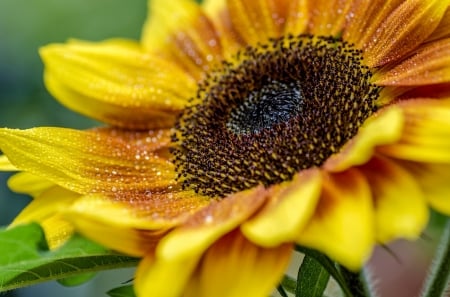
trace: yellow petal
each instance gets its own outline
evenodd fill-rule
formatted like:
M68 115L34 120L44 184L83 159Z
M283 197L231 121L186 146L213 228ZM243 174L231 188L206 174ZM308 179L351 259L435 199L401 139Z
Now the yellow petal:
M309 7L309 32L315 35L320 35L329 36L327 35L335 36L339 35L343 29L345 24L348 17L347 15L350 10L352 5L352 1L330 0L317 0L313 1L308 1Z
M61 103L74 110L98 120L121 127L142 129L158 127L167 127L173 124L176 114L183 109L189 98L195 95L196 89L196 83L179 68L173 64L146 53L135 43L117 40L112 40L99 43L92 43L77 41L73 41L67 44L54 44L41 48L40 53L45 65L45 81L49 90Z
M385 86L387 85L402 86L407 86L428 85L444 83L450 82L450 38L449 38L427 44L417 50L413 56L398 64L388 69L382 69L381 71L377 71L373 79L374 84Z
M418 0L405 0L394 10L379 24L370 24L374 27L372 34L368 34L365 44L362 46L368 67L380 66L399 59L413 50L423 42L436 28L440 22L450 2L447 0L430 0L426 1Z
M375 232L374 225L373 208L369 186L363 175L355 169L351 169L341 173L330 174L325 177L324 185L318 206L312 219L304 229L299 236L297 242L302 245L317 249L352 270L358 270L368 258L375 242Z
M67 208L77 199L81 196L80 194L67 190L58 186L54 186L43 192L29 203L14 220L11 225L14 226L20 224L24 224L32 222L41 222L59 212Z
M84 220L104 225L117 226L121 228L151 230L167 229L186 221L189 216L211 202L211 198L202 197L191 191L173 191L165 193L153 193L149 190L148 193L141 194L137 193L117 195L112 197L108 197L103 195L88 195L79 199L69 208L65 210L66 216L77 225L79 221ZM109 237L109 234L99 233L95 237ZM80 231L86 233L90 231L83 228Z
M216 202L212 202L208 207L204 208L191 217L187 222L164 237L158 246L154 257L149 256L139 268L137 273L136 288L139 296L157 296L176 297L180 296L203 253L220 238L233 230L250 216L260 207L267 197L267 190L261 187L237 193ZM167 285L173 275L177 275L176 284Z
M428 42L446 38L450 37L450 5L447 9L438 26L435 30L429 37L426 42Z
M222 56L222 49L220 39L212 23L202 10L198 4L191 0L173 0L169 1L161 0L153 0L149 2L149 16L144 26L142 36L142 43L146 50L152 52L157 52L172 61L175 61L194 77L197 79L201 78L202 71L210 70L211 65L220 61Z
M16 174L9 178L8 182L8 186L11 190L16 192L30 195L34 197L38 196L44 191L56 185L52 182L46 179L32 174L27 172L21 172Z
M287 1L263 0L250 1L238 0L228 0L227 3L230 14L231 21L235 29L246 42L247 44L254 45L259 42L265 43L270 38L278 37L281 33L284 26L285 19L284 15L287 7Z
M182 293L201 256L200 254L193 255L190 257L182 259L178 261L168 261L164 259L156 259L154 255L148 252L146 256L141 262L138 267L135 276L134 287L138 297L152 297L156 296L163 297L177 297L182 296Z
M378 147L377 150L386 155L401 159L421 162L444 163L450 163L450 100L444 100L422 99L424 100L409 100L398 105L403 111L405 115L405 125L400 139L396 142Z
M56 249L63 245L74 233L74 229L73 225L64 219L59 216L61 215L55 215L50 217L49 217L41 222L40 224L44 231L46 240L50 250Z
M324 165L324 168L329 171L343 171L353 166L363 164L369 160L372 156L376 147L380 145L396 142L400 138L404 122L404 117L400 108L391 107L383 110L371 118L359 129L358 134L345 145L338 154L331 156Z
M227 0L206 0L202 2L202 7L205 13L210 19L214 26L220 39L222 50L222 54L224 59L229 59L235 56L238 51L243 48L246 44L245 40L242 38L236 28L235 28L231 19L231 14L230 9L227 4Z
M431 164L411 162L404 162L401 163L403 167L407 168L408 170L414 177L424 193L426 198L432 207L436 210L450 216L450 164Z
M277 285L286 269L289 262L292 251L291 245L287 244L272 248L262 248L257 246L250 242L240 233L235 231L223 237L207 250L192 277L183 296L188 297L240 297L244 296L265 297L269 295Z
M116 203L116 209L113 209L112 202L108 204L102 201L110 199L99 195L89 195L81 198L72 206L66 209L61 213L62 217L72 224L78 232L91 239L107 247L129 255L141 257L145 255L149 250L153 249L164 234L166 230L145 230L134 228L130 225L130 218L134 217L130 214L130 210ZM95 206L102 207L106 206L106 210L98 208L100 215L96 216L92 215L92 210ZM102 220L108 212L110 216L107 220ZM82 212L84 206L86 209L86 213ZM144 225L142 218L140 225Z
M0 171L16 171L18 170L9 160L6 155L0 155Z
M258 212L256 216L251 219L242 226L242 232L250 239L259 245L271 247L276 246L284 242L292 242L297 238L300 231L310 219L314 212L320 193L322 182L322 177L318 169L310 169L302 172L295 176L293 180L274 188L270 197L263 209Z
M294 0L289 2L288 11L286 19L286 23L285 27L284 34L289 34L298 35L302 34L306 32L309 19L310 15L310 12L308 8L308 0Z
M101 129L86 131L80 131L62 128L34 128L27 130L0 129L0 148L17 167L74 191L81 193L98 192L116 194L123 192L144 192L151 189L165 188L175 183L175 173L173 164L168 161L163 149L170 141L170 131L129 132L115 129Z
M417 239L425 227L428 220L428 209L424 195L417 182L414 178L408 171L392 161L384 158L374 158L361 168L370 185L374 202L375 209L376 235L379 242L385 243L396 238L400 238Z
M60 217L60 212L69 207L80 195L57 186L53 186L44 191L28 204L14 220L10 226L14 226L33 222L37 222L42 226L49 248L53 249L57 248L67 241L73 233L73 226L65 220Z

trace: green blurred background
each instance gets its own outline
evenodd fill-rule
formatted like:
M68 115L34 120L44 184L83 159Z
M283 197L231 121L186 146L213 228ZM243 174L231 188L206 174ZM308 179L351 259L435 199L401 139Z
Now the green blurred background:
M74 38L95 41L116 37L139 38L141 28L146 16L147 6L145 0L124 1L117 0L0 0L0 127L27 128L38 126L60 126L78 128L86 128L98 124L93 121L64 108L47 93L42 81L43 66L38 55L38 48L48 43L63 42L70 38ZM73 297L77 296L98 297L106 296L104 292L130 279L133 273L132 269L119 272L108 272L99 274L93 281L76 288L66 288L54 282L39 285L6 293L0 296L20 296L41 297L58 296ZM0 173L0 225L7 225L29 200L27 197L11 193L6 186L8 174Z

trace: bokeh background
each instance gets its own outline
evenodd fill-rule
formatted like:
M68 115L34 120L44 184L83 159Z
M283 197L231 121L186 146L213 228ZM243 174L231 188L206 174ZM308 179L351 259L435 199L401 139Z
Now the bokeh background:
M146 15L146 0L123 1L115 0L0 0L0 127L27 128L37 126L62 126L82 129L100 124L64 108L47 93L42 81L43 66L38 55L38 48L48 43L63 42L70 38L74 38L95 41L116 37L139 38L141 27ZM434 216L430 227L422 238L415 242L398 241L389 246L390 251L383 249L377 249L371 262L371 269L375 274L380 291L380 297L409 297L416 296L421 284L442 224L442 218ZM38 297L57 296L74 297L78 296L95 297L106 296L104 292L125 282L132 277L133 269L101 273L92 281L79 287L71 288L64 287L55 282L51 282L13 291L0 295L8 297ZM7 225L14 217L29 201L28 197L12 193L6 188L6 181L9 175L5 173L0 173L0 225Z

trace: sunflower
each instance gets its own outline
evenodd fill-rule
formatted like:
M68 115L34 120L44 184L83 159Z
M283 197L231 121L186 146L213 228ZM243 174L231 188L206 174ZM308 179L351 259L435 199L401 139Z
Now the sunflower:
M137 270L135 285L139 296L265 296L276 286L288 264L295 244L316 249L352 270L361 269L376 244L384 244L396 238L417 239L427 222L430 207L449 216L450 209L450 0L328 1L278 1L208 0L200 4L190 0L152 0L140 42L118 39L95 43L73 40L65 44L48 45L40 50L45 66L45 82L49 91L68 108L103 122L106 126L83 131L63 128L0 129L0 148L4 154L0 162L3 169L20 171L10 179L9 186L14 190L32 195L34 199L12 224L40 221L51 247L57 247L76 231L112 249L143 258Z

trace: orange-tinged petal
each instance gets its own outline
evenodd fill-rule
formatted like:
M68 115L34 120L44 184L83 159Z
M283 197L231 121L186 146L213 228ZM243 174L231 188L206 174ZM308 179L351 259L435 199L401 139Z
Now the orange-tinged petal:
M403 2L379 24L373 32L373 34L369 34L363 47L366 64L370 67L377 67L399 59L418 47L436 28L440 22L450 2L447 0L431 0L427 1L417 0L407 0Z
M33 197L40 195L44 191L56 185L52 182L46 179L32 174L28 172L20 172L16 174L9 178L8 183L8 187L13 191L20 193L27 194Z
M270 38L274 38L279 36L284 26L285 18L284 14L286 13L287 4L285 0L280 1L270 0L258 0L254 1L234 0L227 0L227 4L229 9L231 21L233 24L235 29L246 42L247 44L254 45L259 42L266 42Z
M388 85L401 86L414 86L438 84L450 82L450 38L426 44L418 49L413 56L394 66L376 72L373 81L375 84L384 86Z
M183 296L188 297L239 297L243 296L264 297L268 296L276 286L280 280L289 262L292 251L291 245L287 244L272 248L263 248L255 245L249 241L237 230L224 236L206 251L191 279Z
M129 195L119 195L115 197L108 197L98 194L85 196L79 199L63 212L63 217L75 225L77 230L85 236L94 240L112 249L136 256L144 256L150 249L154 248L160 238L171 228L184 222L194 212L208 204L209 201L191 192L170 192L164 194L150 193L142 195L137 194ZM111 230L114 230L114 236L111 236Z
M308 0L295 0L293 1L289 1L289 3L284 32L284 34L289 34L298 35L306 32L310 14L308 7Z
M209 70L211 65L221 60L222 56L222 46L218 35L211 21L204 13L198 4L191 0L173 0L169 1L161 0L153 0L149 2L149 16L144 26L142 37L142 44L149 52L157 52L168 59L175 61L194 77L197 79L201 78L202 72Z
M0 129L0 148L15 166L36 175L47 179L59 185L80 193L98 192L116 194L123 192L142 192L167 187L174 184L175 175L174 166L165 157L166 153L163 149L170 141L170 131L129 132L111 129L83 131L61 128L35 128L26 130Z
M116 225L123 228L150 230L167 229L183 222L193 213L197 211L211 202L211 198L202 197L191 191L169 191L165 193L152 193L150 192L142 194L133 193L128 195L122 193L116 196L109 197L102 195L89 195L77 200L70 208L66 209L67 214L76 225L79 220L85 219L107 225ZM99 237L105 236L109 236L109 234L98 234Z
M16 171L18 170L9 160L6 155L0 155L0 171Z
M196 82L177 66L171 63L144 52L137 44L119 40L112 40L98 43L92 43L77 41L73 41L67 44L54 44L41 48L40 53L45 65L45 81L48 89L61 103L74 110L98 120L121 127L142 129L171 126L177 113L184 108L189 98L195 95L196 89Z
M372 0L370 1L348 1L352 3L352 7L348 15L348 20L343 33L344 40L354 43L357 48L363 48L364 44L368 43L370 39L375 32L387 18L404 0Z
M367 120L367 121L360 129L357 135L344 146L339 153L332 156L328 159L324 165L324 168L329 171L343 171L353 166L363 164L369 160L372 156L376 147L380 145L392 143L396 141L400 138L404 124L404 117L401 109L394 107L389 107Z
M360 269L370 254L375 241L375 232L372 200L369 186L363 175L357 169L350 169L345 172L330 174L324 177L324 185L318 206L312 219L300 234L297 241L300 244L320 250L332 258L350 269L355 270Z
M258 212L256 216L252 218L241 227L243 234L258 245L274 247L284 242L292 242L297 238L300 231L312 216L317 204L322 184L322 176L318 169L309 169L301 172L295 176L293 180L272 188L273 193L266 204L263 209Z
M202 2L202 7L205 13L211 20L219 36L222 47L222 53L224 59L228 59L232 57L241 49L246 45L245 41L240 35L236 28L235 28L231 19L231 14L230 9L227 4L227 0L206 0Z
M434 164L410 162L404 161L400 164L404 167L415 177L416 181L422 189L426 198L432 207L438 211L450 216L450 164Z
M342 31L346 22L348 16L347 15L350 10L352 6L352 1L334 0L318 0L314 1L308 1L310 15L308 27L309 27L309 32L315 35L319 35L328 36L328 35L335 36L339 35Z
M163 257L170 258L174 257L179 258L201 251L224 234L232 230L252 215L263 203L267 199L269 192L261 186L249 190L238 192L218 201L213 201L208 207L204 208L193 216L181 227L173 232L165 238L158 249L158 254ZM183 245L183 251L179 250L179 245Z
M378 147L377 150L383 154L405 160L435 163L450 163L450 100L419 99L417 100L409 100L398 105L403 111L405 115L405 123L401 137L397 142Z
M376 235L379 242L386 243L391 240L397 238L402 238L415 239L420 235L428 220L428 209L424 195L417 182L411 174L404 168L386 158L374 158L361 168L370 185L374 202L375 212Z
M112 224L110 218L109 222L104 222L86 215L75 216L76 212L72 212L68 209L62 213L63 218L75 226L75 229L86 237L91 239L107 247L132 256L142 257L147 254L150 250L154 248L163 235L165 234L166 230L143 230L131 228L125 224L121 224L122 218L120 217L114 217L116 222ZM90 195L83 198L83 200L91 200L94 205L99 199L99 195ZM117 214L117 212L112 212L111 215Z
M155 257L147 257L137 271L136 288L139 296L157 296L176 297L180 296L203 253L220 238L234 229L257 210L265 200L268 193L262 186L253 189L237 193L218 201L211 202L209 206L201 210L190 218L187 222L164 237L157 248ZM173 275L177 275L177 283L169 286L168 282Z

